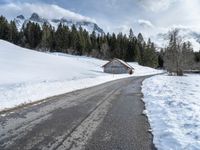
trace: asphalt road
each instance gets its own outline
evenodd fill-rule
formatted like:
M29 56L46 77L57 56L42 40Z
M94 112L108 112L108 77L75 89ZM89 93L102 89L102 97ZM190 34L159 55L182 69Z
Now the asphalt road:
M6 114L0 114L0 150L26 150L30 149L37 150L63 150L67 149L78 150L84 149L89 150L150 150L155 149L152 140L152 135L148 132L149 126L146 116L142 115L144 109L144 105L142 101L141 85L143 80L149 76L144 77L133 77L110 82L90 88L69 93L49 98L39 103L14 109Z

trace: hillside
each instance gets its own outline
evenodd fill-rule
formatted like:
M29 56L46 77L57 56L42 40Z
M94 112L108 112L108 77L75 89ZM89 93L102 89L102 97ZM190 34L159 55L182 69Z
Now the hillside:
M125 77L129 77L129 75L115 75L103 73L101 66L108 61L101 60L83 56L75 56L58 53L53 53L51 54L34 51L27 49L22 48L2 40L0 40L0 68L1 68L0 72L1 76L0 81L0 97L1 101L0 110L18 105L22 103L26 103L52 96L64 93L71 91L88 87L103 83L109 81ZM151 68L139 66L137 63L130 63L135 69L134 76L144 75L158 73L159 71Z

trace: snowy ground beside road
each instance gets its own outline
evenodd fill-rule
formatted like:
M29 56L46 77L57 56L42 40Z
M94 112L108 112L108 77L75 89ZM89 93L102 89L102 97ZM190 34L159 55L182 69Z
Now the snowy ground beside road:
M152 130L154 137L154 142L158 150L200 150L200 75L189 75L181 77L173 76L162 75L158 75L145 80L143 83L142 91L144 95L144 100L146 107L146 111Z
M18 105L35 101L43 99L52 96L61 94L72 91L89 87L103 83L113 80L126 77L130 77L130 75L115 75L103 73L101 66L107 62L102 60L97 59L83 56L75 56L63 54L55 53L51 54L43 53L22 48L5 41L0 40L0 103L0 110L11 108ZM130 63L135 68L135 72L133 76L149 75L150 74L160 73L161 71L146 67L142 67L136 63Z

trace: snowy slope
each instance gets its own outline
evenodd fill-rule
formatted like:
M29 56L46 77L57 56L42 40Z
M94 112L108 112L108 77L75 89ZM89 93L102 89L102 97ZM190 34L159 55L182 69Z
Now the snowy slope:
M81 56L83 57L56 53L51 54L43 53L22 48L4 41L0 40L0 81L0 110L18 105L22 103L26 103L46 98L51 96L60 94L79 89L88 87L102 83L124 77L129 77L129 75L114 75L103 73L101 66L108 61L104 61L92 58ZM147 67L142 67L135 63L131 63L135 69L135 75L140 75L151 74L161 72Z
M158 75L160 76L155 76L144 81L142 89L144 96L144 100L146 107L146 112L152 128L154 136L154 142L158 150L200 150L200 75L190 75L182 77L162 75Z

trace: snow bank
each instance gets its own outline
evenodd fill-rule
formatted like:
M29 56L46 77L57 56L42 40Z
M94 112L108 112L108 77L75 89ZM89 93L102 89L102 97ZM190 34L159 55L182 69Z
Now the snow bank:
M158 150L200 150L200 75L191 75L180 77L175 76L159 75L150 78L144 81L142 89L144 96L144 100L146 107L147 111L147 115L153 132L154 138L154 142Z
M103 73L101 66L106 63L106 61L82 56L83 57L56 53L51 54L43 53L22 48L7 42L0 40L0 82L0 110L13 107L23 103L27 103L46 98L52 96L56 95L61 94L75 90L93 86L99 84L109 81L117 79L126 77L130 77L130 75L115 75ZM161 71L159 71L151 68L139 66L137 63L130 63L135 69L134 76L144 75L157 73Z

